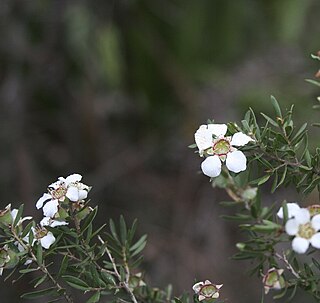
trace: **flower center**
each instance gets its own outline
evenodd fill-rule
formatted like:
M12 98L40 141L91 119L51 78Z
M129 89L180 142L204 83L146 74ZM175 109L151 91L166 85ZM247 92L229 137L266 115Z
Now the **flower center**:
M223 138L214 143L213 148L213 153L219 155L225 155L229 153L230 149L230 142L226 139Z
M217 292L217 288L212 284L208 284L208 285L201 286L203 287L201 288L199 293L208 298L210 298Z
M303 224L302 224L299 226L298 235L303 238L308 239L310 239L316 232L314 228L312 226L310 222L309 223Z
M277 271L271 271L273 272L269 272L266 277L265 285L271 287L277 282L279 281L279 275Z
M65 196L67 192L67 188L62 186L61 186L56 189L52 190L50 190L50 193L54 199L60 200L65 197Z
M36 239L40 239L47 235L48 232L46 228L42 227L38 226L40 227L36 227L35 230L35 235Z

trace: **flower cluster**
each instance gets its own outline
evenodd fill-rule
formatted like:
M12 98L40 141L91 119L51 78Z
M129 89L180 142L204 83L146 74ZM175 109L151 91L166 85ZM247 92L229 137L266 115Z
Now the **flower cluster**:
M236 146L243 146L254 140L250 137L241 132L237 132L232 136L226 136L227 130L227 125L223 124L210 124L206 125L201 125L194 135L195 141L198 148L200 157L206 157L206 158L201 165L202 172L209 177L216 177L220 175L222 167L222 163L225 163L228 170L237 173L246 170L246 165L247 161L243 152L237 150Z
M310 206L309 208L302 208L296 203L288 203L287 206L288 220L285 225L285 230L288 235L294 237L292 243L292 249L296 252L300 254L305 253L308 249L310 244L315 248L320 249L320 221L319 206L317 205ZM283 207L281 207L277 214L279 218L283 219L284 215Z
M85 198L86 198L90 189L87 185L81 183L82 176L78 174L73 174L65 178L61 177L54 183L48 186L48 193L43 194L36 204L37 209L42 208L44 216L38 225L33 221L27 232L23 232L23 227L22 223L27 220L32 220L32 217L20 217L18 209L12 209L10 204L5 207L5 209L0 211L0 226L3 230L7 230L10 235L10 230L14 231L15 237L7 244L0 248L0 276L5 268L13 268L19 261L21 256L25 256L25 264L32 262L27 253L30 246L34 246L35 243L39 243L44 249L49 249L52 244L57 240L48 227L54 228L59 226L68 225L67 219L71 216L70 209L77 210L81 209ZM74 207L70 207L71 203ZM82 212L86 214L89 212Z
M83 177L79 174L73 174L65 178L60 176L57 181L48 186L48 193L44 193L42 197L37 201L36 205L37 209L42 208L44 216L54 218L57 214L62 203L70 201L73 202L80 202L87 198L88 192L91 189L86 185L80 182Z

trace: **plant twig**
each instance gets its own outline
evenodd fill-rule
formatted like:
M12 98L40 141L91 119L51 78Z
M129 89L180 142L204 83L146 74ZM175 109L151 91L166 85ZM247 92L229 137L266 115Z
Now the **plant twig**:
M294 269L287 259L286 255L285 254L284 252L281 256L279 253L275 253L275 256L280 260L284 262L286 267L295 277L299 279L301 278L300 276Z
M120 286L122 286L126 291L129 295L133 303L138 303L138 302L129 286L129 269L128 272L126 267L126 280L124 281L123 282L120 274L118 270L114 259L112 256L110 251L106 245L105 247L105 251L107 254L111 262L115 273L117 277L120 282ZM98 238L101 243L101 244L105 244L105 242L99 235ZM127 265L124 266L127 267Z

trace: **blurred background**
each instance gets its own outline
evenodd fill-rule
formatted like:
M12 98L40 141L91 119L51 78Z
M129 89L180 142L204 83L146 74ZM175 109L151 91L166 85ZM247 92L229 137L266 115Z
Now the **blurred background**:
M304 78L312 78L320 66L309 55L319 50L320 28L319 24L320 4L319 0L239 0L235 1L215 0L82 0L0 0L0 156L0 208L10 203L17 207L21 202L26 204L26 213L40 219L43 212L35 210L35 203L49 184L59 177L78 172L84 176L83 182L93 186L90 196L94 204L99 204L98 222L124 214L130 223L135 218L139 219L139 234L149 233L145 255L146 280L153 286L163 287L172 282L175 294L190 290L195 280L209 279L214 282L224 284L222 296L230 302L259 302L262 288L260 280L248 277L243 269L249 264L229 259L236 251L235 244L243 238L235 226L219 217L229 212L217 203L227 198L224 193L211 188L208 178L199 173L200 159L187 146L193 143L194 131L210 117L217 122L240 121L249 105L257 112L272 113L269 96L273 93L284 108L295 102L296 110L295 119L298 123L308 118L308 122L315 122L317 117L311 108L318 93L316 88L305 82ZM23 280L12 285L0 279L0 293L5 302L23 302L18 296L30 286ZM265 195L265 203L289 199L300 199L294 191L288 189L271 196ZM316 134L311 144L318 144ZM264 302L273 302L270 295Z

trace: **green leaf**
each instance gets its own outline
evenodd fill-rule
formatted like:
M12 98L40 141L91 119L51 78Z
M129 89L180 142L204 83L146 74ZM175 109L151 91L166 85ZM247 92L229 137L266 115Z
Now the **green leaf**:
M278 102L274 96L271 96L271 102L275 110L277 117L283 118L282 117L282 115L280 107Z
M23 205L22 203L18 210L16 217L14 221L13 226L16 226L20 220L21 219L24 207L24 203Z
M124 245L126 244L127 236L127 229L125 221L123 216L121 214L120 219L120 235L123 246Z
M282 185L284 181L287 174L287 165L284 166L284 172L283 170L282 176L279 182L276 187L276 189L281 185Z
M260 114L271 124L276 127L279 127L278 123L276 122L271 118L265 114L261 112Z
M55 287L51 287L49 288L33 292L26 293L22 295L21 294L21 298L26 299L33 299L37 298L50 294L56 293L56 289Z
M132 252L131 257L132 257L138 254L143 250L146 245L146 241L143 242Z
M312 191L320 182L320 177L316 177L303 192L304 194L308 194L308 193L312 192Z
M253 185L257 184L259 186L263 184L268 181L271 176L272 175L266 175L250 182L250 184L254 184Z
M115 225L113 220L111 218L109 221L110 230L114 240L119 244L121 244L118 237Z
M274 178L273 183L271 189L271 193L274 193L277 187L278 179L278 171L276 170L274 174Z
M68 257L66 254L62 260L59 271L57 276L58 278L62 276L65 272L68 266Z
M96 292L93 296L89 298L90 299L85 302L87 303L94 303L99 302L100 298L100 292L98 292L100 291Z
M107 284L116 285L116 283L115 279L112 275L105 271L101 271L101 275L103 279Z
M73 276L67 275L61 277L72 287L77 289L86 291L86 290L90 289L90 288L87 283L82 280L79 278Z
M285 296L287 292L287 289L289 288L285 287L279 294L273 296L273 299L279 299Z
M37 268L28 268L19 270L20 273L23 274L30 273L31 272L38 271L39 270L38 266Z
M190 148L196 148L197 146L195 143L193 144L191 144L187 147Z
M34 286L34 288L36 288L46 280L47 276L48 275L43 275Z
M131 245L131 243L135 234L137 227L137 220L136 218L133 222L131 227L128 231L128 237L127 235L128 244Z
M34 222L35 221L31 221L31 223L30 221L24 229L21 235L21 238L23 238L30 232L31 228L32 226L33 228Z
M312 261L313 263L320 272L320 264L316 259L312 258Z
M36 257L37 257L37 261L39 265L42 264L43 260L43 252L42 248L41 243L38 243Z
M306 79L306 82L308 82L315 85L320 87L320 82L310 79Z
M92 234L91 238L93 238L98 234L99 234L102 229L104 229L107 224L104 224L93 233Z
M143 245L144 242L146 242L147 235L143 235L131 248L130 246L130 251L133 251L140 247L142 245Z
M82 233L87 229L94 219L97 213L97 211L98 207L96 206L88 216L85 220L81 228L81 233Z
M293 138L291 140L292 142L297 141L299 141L299 137L304 135L306 127L307 127L307 123L304 123L300 128L295 134Z

